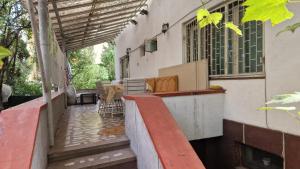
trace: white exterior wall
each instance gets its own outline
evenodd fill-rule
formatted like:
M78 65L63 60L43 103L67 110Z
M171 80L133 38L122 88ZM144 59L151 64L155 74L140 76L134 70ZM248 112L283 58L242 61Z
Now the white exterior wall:
M158 75L158 69L165 67L181 64L183 59L182 56L182 24L195 16L196 9L200 6L200 0L152 0L148 9L149 13L147 16L143 15L139 15L136 19L138 23L137 25L129 24L125 30L116 38L116 56L119 58L125 55L127 47L135 50L130 55L130 63L129 70L130 78L151 77ZM146 52L145 56L141 57L140 50L138 47L142 45L146 39L150 39L156 36L157 34L158 50L152 53ZM174 24L165 34L161 34L161 28L163 23L169 23L170 26ZM191 12L188 16L184 17L186 15ZM121 76L117 74L117 78Z
M288 25L298 22L300 18L300 4L294 3L288 8L295 13L295 17L291 20L283 23L274 27L269 23L265 24L264 46L266 73L266 79L238 80L217 80L211 81L211 84L217 84L222 86L227 90L224 101L224 118L261 127L266 127L282 131L293 134L300 135L300 127L299 123L285 113L273 111L266 113L261 111L257 111L258 107L264 106L265 101L277 94L286 93L300 90L300 80L299 76L300 58L300 48L299 44L300 34L299 29L293 34L289 32L276 37L277 33ZM140 15L136 18L138 25L134 25L130 24L116 39L117 48L116 53L117 60L126 54L126 48L130 48L133 50L140 46L147 39L152 38L158 34L157 38L158 42L158 51L152 53L148 53L141 58L139 48L130 54L130 78L135 78L157 76L160 68L181 64L183 63L183 23L194 17L197 9L201 3L199 0L152 0L148 9L150 15L146 16ZM159 34L161 31L161 25L167 22L171 25L178 22L170 28L166 34ZM221 1L214 0L205 6L207 8L212 7Z
M215 137L222 136L223 134L224 97L224 94L208 94L206 95L179 96L171 97L164 97L163 100L166 105L183 132L188 139L189 140L195 140Z
M153 144L147 129L141 116L138 108L135 102L135 101L130 100L126 100L125 102L126 106L125 121L125 131L130 141L130 146L132 150L133 150L137 157L137 159L138 169L163 169L163 167L156 151Z
M31 167L31 169L46 169L47 167L47 156L49 147L48 140L49 139L48 135L47 116L47 110L42 110L44 111L40 112L39 122L37 132L34 149Z

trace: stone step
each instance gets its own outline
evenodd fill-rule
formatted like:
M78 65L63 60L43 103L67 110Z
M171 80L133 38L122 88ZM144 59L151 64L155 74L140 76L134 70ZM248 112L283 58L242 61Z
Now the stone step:
M57 161L65 160L79 157L89 155L98 154L100 153L129 147L129 141L127 137L121 137L119 138L114 140L110 140L97 142L86 144L82 144L77 146L73 146L60 148L55 148L57 147L52 148L48 154L48 159L49 163Z
M114 150L97 154L79 157L77 158L60 161L55 162L48 164L48 168L46 169L137 169L137 166L136 159L135 155L130 148L122 148L124 149Z

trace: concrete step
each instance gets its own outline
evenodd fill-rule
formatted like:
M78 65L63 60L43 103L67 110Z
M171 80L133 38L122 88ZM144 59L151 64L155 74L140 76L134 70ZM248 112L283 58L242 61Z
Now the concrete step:
M48 161L49 163L57 161L65 160L79 157L89 155L98 154L104 152L125 148L129 147L129 141L127 137L122 137L115 140L112 140L97 142L75 146L68 147L58 148L55 147L51 149L48 155Z
M115 150L101 153L92 155L84 156L76 158L60 161L55 162L48 164L48 168L46 169L137 169L137 166L136 159L135 155L130 148L122 148L124 149Z

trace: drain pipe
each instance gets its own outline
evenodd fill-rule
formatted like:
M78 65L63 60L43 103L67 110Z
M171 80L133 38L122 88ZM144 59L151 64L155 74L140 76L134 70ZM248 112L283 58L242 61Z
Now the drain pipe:
M38 34L38 30L37 23L34 12L34 8L32 0L27 0L27 4L30 17L31 21L31 24L34 37L37 54L38 61L40 69L43 87L43 96L44 100L47 104L48 124L49 139L49 143L52 147L54 144L54 133L53 114L53 110L51 96L50 70L49 67L49 53L48 48L49 44L48 33L48 6L47 1L43 0L38 0L38 8L39 26L39 30L40 34Z

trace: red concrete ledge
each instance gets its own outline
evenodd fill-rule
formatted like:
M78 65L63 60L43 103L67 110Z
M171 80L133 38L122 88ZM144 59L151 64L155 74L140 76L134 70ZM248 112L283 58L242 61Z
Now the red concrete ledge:
M0 169L27 169L31 168L31 165L33 154L35 142L39 120L40 112L46 108L47 104L44 102L42 97L19 105L5 110L0 113ZM54 100L64 93L52 93L52 99Z
M194 151L192 147L183 133L178 126L175 120L171 114L161 98L156 96L147 95L145 96L125 96L124 98L128 100L134 100L138 107L140 113L154 145L154 147L162 164L165 169L205 169L203 164Z
M206 90L201 90L185 91L172 92L162 93L153 93L152 95L158 96L161 97L167 97L182 96L197 95L214 94L221 93L225 93L226 90L222 89L204 89Z

